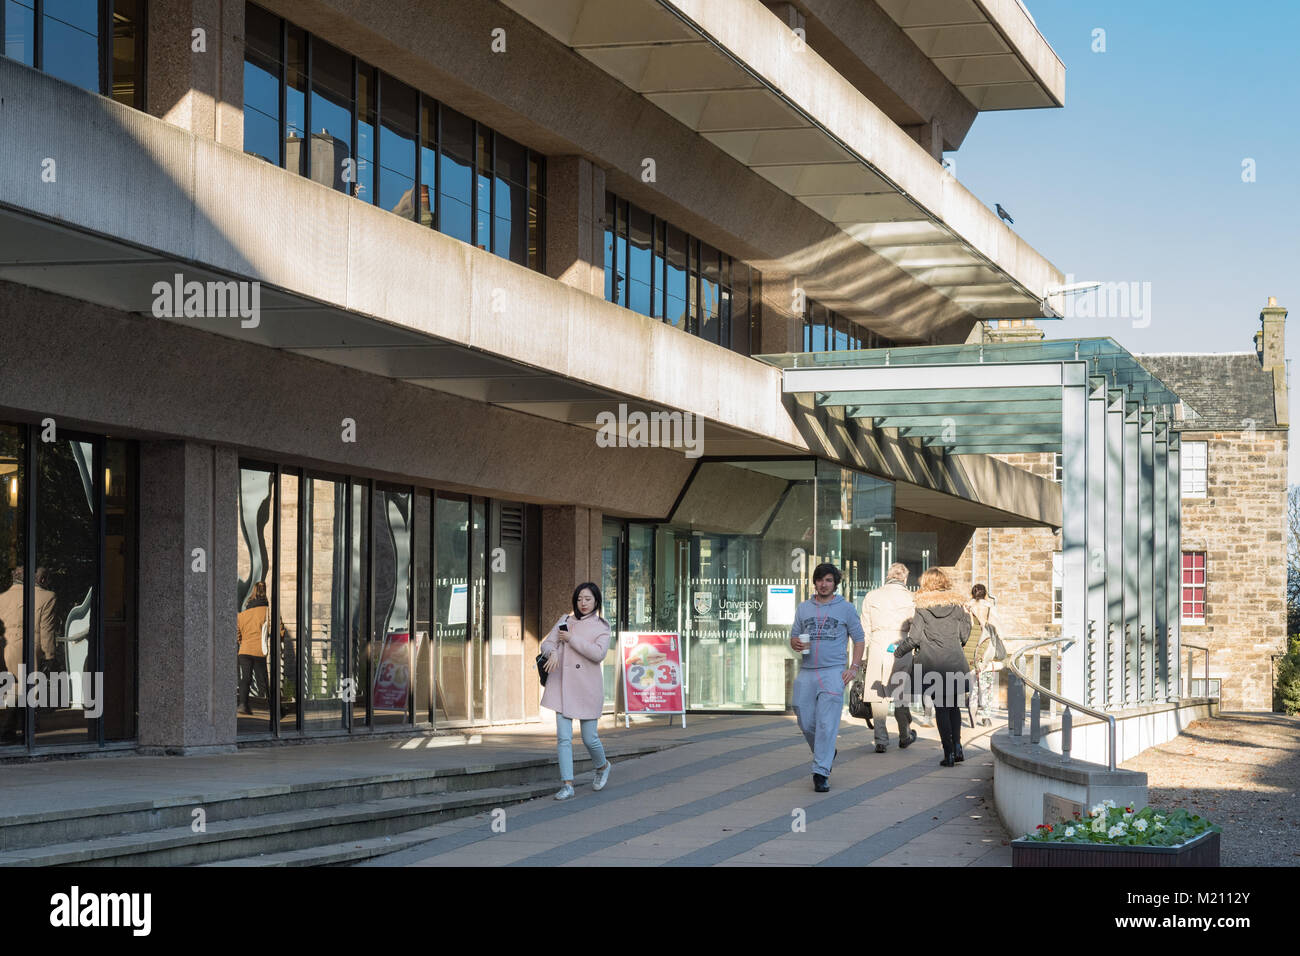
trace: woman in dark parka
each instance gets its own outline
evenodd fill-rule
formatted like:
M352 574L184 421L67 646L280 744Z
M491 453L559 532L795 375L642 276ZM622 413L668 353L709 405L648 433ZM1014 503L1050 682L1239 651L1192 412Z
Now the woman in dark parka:
M964 607L964 597L952 589L948 576L936 568L930 568L922 574L915 600L916 609L910 629L895 651L896 656L902 656L916 649L925 695L933 698L944 754L940 765L950 767L964 759L960 743L961 711L966 704L969 669L963 650L971 631L971 617Z

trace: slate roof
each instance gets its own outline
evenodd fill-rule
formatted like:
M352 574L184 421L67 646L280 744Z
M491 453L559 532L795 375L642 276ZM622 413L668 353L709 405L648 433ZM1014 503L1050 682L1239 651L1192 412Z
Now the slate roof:
M1262 368L1256 352L1202 354L1182 353L1134 355L1138 362L1178 394L1183 403L1185 420L1176 428L1180 431L1219 430L1237 430L1248 426L1243 423L1253 421L1256 429L1279 428L1275 415L1272 373Z

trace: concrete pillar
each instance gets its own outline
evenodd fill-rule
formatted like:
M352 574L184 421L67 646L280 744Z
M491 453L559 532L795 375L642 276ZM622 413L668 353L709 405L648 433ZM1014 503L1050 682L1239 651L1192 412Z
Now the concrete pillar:
M542 508L541 584L542 588L541 601L543 635L565 613L572 612L572 592L578 584L588 581L600 584L602 571L602 511L574 506L547 506ZM606 608L603 615L608 619L609 614Z
M141 750L181 754L233 750L236 737L236 593L238 461L235 451L187 441L145 441L140 444L139 739ZM203 570L196 570L195 549L202 549Z
M604 297L605 172L586 159L576 156L547 157L547 208L545 246L546 271L549 276L593 295Z
M901 127L938 162L943 162L943 138L942 127L937 119L932 118L929 122Z
M795 314L796 289L802 288L802 284L794 277L774 275L764 272L761 300L763 305L761 320L757 328L753 331L752 354L772 354L803 351L803 314ZM808 307L805 291L804 302L805 313Z
M237 149L243 150L243 116L244 0L151 0L148 6L147 59L147 112L198 135ZM202 30L201 38L195 36L195 30Z

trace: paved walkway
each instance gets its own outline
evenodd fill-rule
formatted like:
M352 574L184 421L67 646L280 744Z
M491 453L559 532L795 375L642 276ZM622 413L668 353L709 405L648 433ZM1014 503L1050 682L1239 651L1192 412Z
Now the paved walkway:
M1148 773L1149 804L1164 808L1183 807L1222 826L1222 863L1226 866L1300 866L1300 718L1279 715L1234 713L1192 723L1177 739L1147 750L1122 767Z
M966 761L953 769L938 766L941 750L934 729L919 728L921 737L909 750L875 754L871 734L862 721L846 721L842 727L830 794L816 794L812 789L809 751L791 716L690 717L686 731L663 725L601 733L612 743L629 734L687 737L689 744L615 764L607 790L592 792L589 773L578 778L576 799L562 803L543 799L504 809L505 832L499 832L501 815L485 814L432 827L436 840L362 865L470 866L847 865L1010 865L1008 841L992 807L992 760L987 748L988 729L965 744Z

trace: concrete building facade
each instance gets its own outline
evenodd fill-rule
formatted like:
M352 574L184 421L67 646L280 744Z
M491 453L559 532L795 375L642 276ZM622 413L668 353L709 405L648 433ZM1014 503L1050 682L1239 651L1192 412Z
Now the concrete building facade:
M539 719L535 649L581 580L600 582L615 629L680 633L688 707L782 710L792 660L768 589L792 584L801 595L816 559L836 559L856 597L896 558L918 564L929 545L958 556L975 527L1059 528L1060 491L1051 480L984 454L954 454L782 388L782 370L754 355L965 342L983 319L1058 315L1061 275L940 165L982 110L1062 105L1064 69L1022 6L1009 0L774 4L678 0L439 2L92 0L79 14L42 1L5 8L0 101L0 591L14 597L3 640L16 651L10 671L72 674L64 697L11 709L3 732L12 757L58 748L118 748L190 753L256 740L509 724ZM267 592L266 679L235 643L262 584ZM611 707L618 703L614 653L604 664Z

